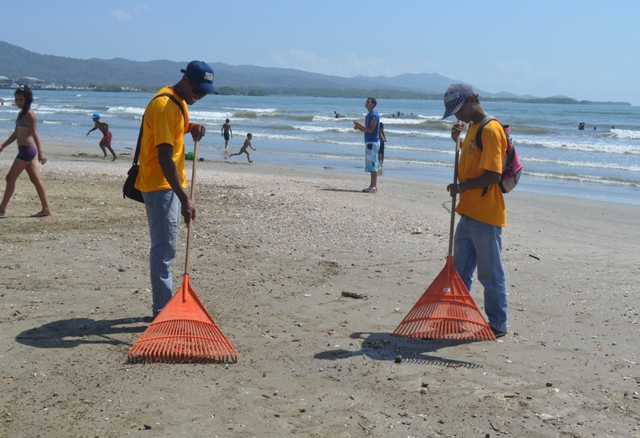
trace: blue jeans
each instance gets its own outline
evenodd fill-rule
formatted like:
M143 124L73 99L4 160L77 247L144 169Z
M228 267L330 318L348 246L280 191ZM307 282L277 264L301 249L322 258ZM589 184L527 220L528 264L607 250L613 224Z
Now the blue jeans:
M490 225L468 218L462 217L457 226L454 239L454 267L470 292L473 281L473 274L477 266L478 273L477 278L484 287L484 307L491 327L497 330L507 332L507 295L505 274L501 258L502 235L502 227Z
M145 207L147 215L151 242L150 255L150 274L153 304L152 308L154 317L160 312L172 297L173 291L171 265L176 253L180 218L181 204L175 193L171 189L151 192L142 192L145 203Z

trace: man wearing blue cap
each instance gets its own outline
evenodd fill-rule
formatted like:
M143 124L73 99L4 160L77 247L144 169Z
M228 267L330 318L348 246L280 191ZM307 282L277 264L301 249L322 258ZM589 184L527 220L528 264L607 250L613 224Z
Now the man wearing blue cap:
M185 74L178 83L159 90L146 108L142 123L139 162L139 170L135 186L143 195L150 233L151 244L150 255L150 272L153 302L152 308L154 317L160 312L173 295L171 264L175 256L177 245L180 214L184 217L185 224L189 225L196 215L196 209L187 192L187 183L185 169L185 155L184 136L189 132L194 141L199 141L205 134L205 126L189 122L188 106L193 104L208 94L217 93L213 85L214 72L210 66L200 61L192 61L181 72Z
M113 157L112 162L118 158L111 146L112 134L109 130L109 124L100 121L101 117L99 113L93 113L92 119L94 123L94 127L87 132L86 136L88 136L92 131L96 130L100 130L103 135L103 137L99 143L99 147L100 146L104 154L103 159L107 157L106 148L112 153Z
M452 137L456 142L466 122L471 123L461 147L458 169L458 182L446 187L452 197L460 193L460 200L455 211L462 216L456 229L454 243L454 266L467 288L471 290L474 272L477 266L477 276L484 289L484 306L490 326L497 338L508 334L507 317L507 300L506 279L501 258L502 240L502 229L506 224L506 210L502 192L498 184L501 177L503 160L507 149L507 140L505 132L499 122L491 121L485 125L481 133L481 148L476 145L476 136L479 127L487 115L480 105L479 97L469 86L462 84L452 84L444 95L445 110L443 120L453 114L460 122L452 126Z

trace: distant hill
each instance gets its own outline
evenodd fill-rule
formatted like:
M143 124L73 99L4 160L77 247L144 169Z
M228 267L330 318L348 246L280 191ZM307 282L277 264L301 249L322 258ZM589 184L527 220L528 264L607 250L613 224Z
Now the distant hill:
M368 77L360 76L349 78L312 73L294 69L272 68L247 65L234 66L216 62L209 62L215 73L215 86L228 94L238 93L258 95L266 94L338 97L364 97L371 93L380 98L441 99L449 84L463 82L437 74L404 74L393 77ZM176 82L180 77L180 71L188 63L162 60L140 62L117 58L108 60L100 59L80 59L40 54L0 41L0 75L13 79L21 77L33 77L43 80L45 84L85 87L98 86L111 90L127 87L153 91L162 86ZM566 98L537 98L533 96L520 96L506 92L494 94L481 91L474 87L480 96L494 100L556 103L596 103Z
M80 59L38 54L4 42L0 42L0 75L14 78L27 76L42 79L47 84L52 83L75 86L104 85L117 85L129 87L147 87L156 88L176 81L180 76L180 69L185 68L187 62L178 62L163 60L140 62L117 58L108 60L98 59ZM236 89L267 88L296 89L372 90L377 89L405 91L423 91L401 84L385 83L377 78L349 78L311 73L293 69L271 68L247 65L235 66L214 62L209 62L215 73L215 83L217 87L228 86ZM431 87L427 85L425 89L434 90L438 93L444 92L441 86ZM448 78L449 84L454 81Z

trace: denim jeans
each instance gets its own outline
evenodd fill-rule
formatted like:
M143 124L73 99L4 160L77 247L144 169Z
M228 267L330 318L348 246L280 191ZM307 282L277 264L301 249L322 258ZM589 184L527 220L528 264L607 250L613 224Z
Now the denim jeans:
M507 295L505 274L501 258L502 236L502 227L490 225L462 216L456 229L454 241L454 267L470 292L473 281L473 274L477 266L478 272L477 276L479 281L484 287L484 307L491 327L497 330L507 332Z
M151 192L142 192L145 203L145 207L147 215L151 242L150 253L150 275L153 301L152 308L154 317L160 312L171 298L173 294L171 263L175 257L177 246L181 204L175 193L171 189Z

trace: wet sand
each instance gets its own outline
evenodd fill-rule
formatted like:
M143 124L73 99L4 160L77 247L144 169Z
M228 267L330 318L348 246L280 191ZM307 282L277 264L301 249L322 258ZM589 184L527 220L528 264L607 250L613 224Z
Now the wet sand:
M513 192L507 196L508 224L504 231L504 260L509 287L510 335L496 342L424 341L389 336L444 266L449 234L450 200L442 184L381 178L376 196L361 193L369 177L258 164L215 162L198 163L197 209L191 256L191 286L240 355L237 364L127 364L127 351L148 325L144 318L151 315L146 217L141 204L122 199L121 188L132 157L125 150L115 162L102 160L99 148L44 143L49 162L40 168L54 212L50 218L27 218L41 208L34 189L24 174L1 222L2 254L0 261L0 436L120 437L125 436L311 437L560 436L639 436L638 297L640 270L637 221L640 207ZM179 253L174 264L174 288L178 289L184 265L186 230L182 227ZM14 155L0 154L0 172L4 177ZM341 297L343 291L368 295L368 300ZM482 309L482 292L474 287L472 294Z

